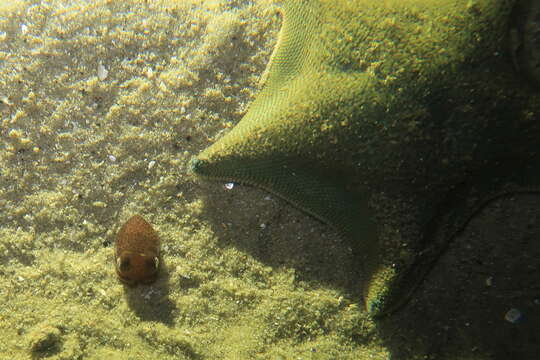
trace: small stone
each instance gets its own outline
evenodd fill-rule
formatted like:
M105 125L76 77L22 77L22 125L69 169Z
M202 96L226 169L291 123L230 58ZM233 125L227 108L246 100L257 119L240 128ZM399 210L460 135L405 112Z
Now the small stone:
M156 161L155 160L151 160L148 164L148 170L152 169L155 165L156 163Z
M504 317L506 321L513 323L517 323L520 319L522 315L520 311L521 310L519 310L515 308L510 308L506 313Z
M0 99L0 104L3 104L8 106L12 106L13 104L8 97L4 96L1 96ZM0 40L2 40L2 32L0 32Z
M230 183L226 183L224 186L226 190L232 190L234 187L235 183L233 182L228 182Z
M107 206L108 205L104 202L100 201L95 201L92 203L94 207L101 208L106 208Z
M100 81L104 81L108 76L108 71L103 64L100 63L98 66L97 72L98 78Z
M12 138L13 139L18 139L22 137L22 132L16 129L10 129L8 133L8 137Z
M112 162L116 162L117 159L116 158L114 155L108 155L108 159Z

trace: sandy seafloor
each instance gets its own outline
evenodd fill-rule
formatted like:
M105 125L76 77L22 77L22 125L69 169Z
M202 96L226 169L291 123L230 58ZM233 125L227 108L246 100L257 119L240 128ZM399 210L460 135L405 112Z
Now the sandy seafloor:
M256 94L260 78L274 46L281 21L278 2L270 0L206 1L118 1L16 0L0 2L0 334L0 359L384 359L389 358L360 302L349 251L330 229L264 192L239 186L227 191L222 184L197 180L189 171L189 159L216 140L237 123ZM113 243L118 228L133 214L141 214L153 225L161 239L165 267L158 281L150 286L126 287L117 280L113 264Z

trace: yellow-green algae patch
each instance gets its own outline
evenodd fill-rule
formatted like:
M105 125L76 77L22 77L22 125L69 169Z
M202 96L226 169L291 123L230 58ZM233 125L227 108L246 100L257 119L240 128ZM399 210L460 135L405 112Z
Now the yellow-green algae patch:
M194 182L187 172L188 160L238 122L258 88L259 79L272 50L280 24L276 2L270 1L23 1L0 5L0 303L0 357L14 359L252 359L386 359L387 353L353 292L355 279L350 254L336 236L321 225L261 192L245 189L224 190ZM136 212L146 217L162 238L165 267L163 275L153 286L126 288L115 277L111 245L120 224Z

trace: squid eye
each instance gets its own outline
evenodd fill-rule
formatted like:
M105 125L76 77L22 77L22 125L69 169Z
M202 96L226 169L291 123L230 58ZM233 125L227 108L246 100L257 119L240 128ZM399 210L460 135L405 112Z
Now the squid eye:
M129 258L125 257L127 258L118 257L117 260L117 264L118 270L121 272L125 272L130 270L131 266Z
M155 271L157 271L157 270L159 266L159 261L158 257L154 257L152 258L147 260L146 262L146 266L151 269Z

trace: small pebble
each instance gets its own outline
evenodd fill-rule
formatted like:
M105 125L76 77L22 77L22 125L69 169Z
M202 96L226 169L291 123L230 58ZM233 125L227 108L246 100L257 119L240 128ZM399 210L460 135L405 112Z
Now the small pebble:
M156 163L156 161L155 160L151 160L148 164L148 170L152 169L155 165Z
M515 308L511 308L511 309L507 311L504 317L506 321L513 323L515 323L519 321L522 315L520 311L519 310Z
M152 68L148 67L146 71L146 75L149 79L152 78L154 73Z
M228 182L230 183L227 183L224 185L225 189L230 190L232 190L233 189L235 184L232 182Z
M114 155L108 155L108 159L112 162L116 162L117 159L116 158Z
M91 204L94 206L98 208L105 208L107 207L107 203L106 203L102 201L95 201Z
M98 66L97 72L98 78L100 81L104 81L108 76L108 71L104 66L104 65L100 63Z
M0 99L0 103L1 103L8 106L12 106L13 104L8 97L4 96L1 96ZM6 34L1 32L0 33L0 39L1 41L2 34Z

